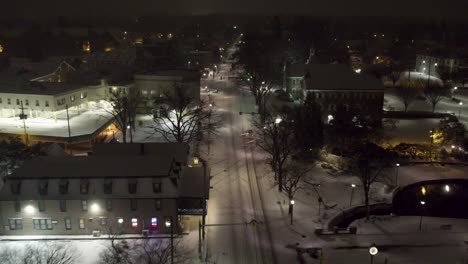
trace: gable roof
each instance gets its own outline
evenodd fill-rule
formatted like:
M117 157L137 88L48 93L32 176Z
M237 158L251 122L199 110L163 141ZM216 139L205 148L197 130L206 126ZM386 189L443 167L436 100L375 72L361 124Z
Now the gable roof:
M7 177L9 179L26 179L49 178L104 178L109 177L113 178L146 177L169 177L173 162L172 157L136 156L68 156L64 157L36 157L26 162L12 174Z
M303 77L305 80L305 84L306 90L383 90L384 88L381 81L369 75L356 73L346 65L342 64L292 64L288 73L288 77Z

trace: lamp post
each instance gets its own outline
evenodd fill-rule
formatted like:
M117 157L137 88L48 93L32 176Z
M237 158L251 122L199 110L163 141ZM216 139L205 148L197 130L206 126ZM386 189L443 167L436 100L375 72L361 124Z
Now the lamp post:
M369 253L371 257L370 259L370 263L373 264L373 260L374 256L378 254L378 249L375 244L376 243L372 244L369 248Z
M423 230L422 229L422 226L423 212L425 204L426 204L425 201L420 201L421 207L420 219L419 224L419 231Z
M351 184L351 189L350 204L350 208L352 205L352 203L354 194L354 190L356 186L355 184Z
M430 147L429 160L432 161L432 156L433 140L433 130L431 130L429 131L430 137Z
M395 168L395 175L396 173L395 178L395 186L398 186L398 174L400 165L401 164L397 163L395 165L396 170Z
M168 228L169 226L171 230L171 264L174 264L174 255L173 238L173 220L172 216L168 216L165 222L165 226Z
M293 209L295 202L292 198L290 201L290 224L293 225Z
M459 106L459 118L458 116L459 120L461 116L461 111L463 103L463 102L460 101L458 104Z

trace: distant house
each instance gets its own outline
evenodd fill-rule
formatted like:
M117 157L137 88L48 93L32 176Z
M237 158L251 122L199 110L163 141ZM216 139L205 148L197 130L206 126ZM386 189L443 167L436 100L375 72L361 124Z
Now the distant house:
M448 71L449 74L451 74L459 71L462 61L460 58L458 58L452 54L446 54L438 53L433 55L423 54L417 55L415 64L415 68L417 72L425 73L425 74L433 76L439 76L438 68L442 68Z
M118 227L125 233L136 234L146 233L151 234L169 233L171 229L164 224L171 221L177 233L180 229L191 230L198 228L198 220L205 212L205 199L208 199L209 185L209 170L203 162L186 164L176 161L176 152L167 152L163 155L158 154L156 143L147 145L132 145L138 149L149 149L147 155L135 154L120 155L126 150L118 150L115 155L102 154L106 146L101 146L101 154L79 157L75 156L61 157L38 157L25 162L23 166L6 177L4 186L0 192L0 235L91 235L96 232L105 233L109 226ZM113 149L121 147L127 148L126 144L112 144ZM162 146L167 151L171 146Z
M173 94L176 88L177 87L181 88L186 94L194 98L195 102L200 100L200 73L198 70L182 69L169 69L165 70L158 70L151 72L139 74L135 74L135 91L146 99L146 107L152 107L153 102L152 98L159 97L169 94Z
M308 64L293 64L286 68L286 91L290 93L297 99L303 99L307 96L312 96L321 107L324 118L332 118L332 115L340 105L350 110L357 111L372 120L378 123L380 122L383 108L384 87L380 81L371 76L357 73L347 66L342 64L323 64L312 63Z

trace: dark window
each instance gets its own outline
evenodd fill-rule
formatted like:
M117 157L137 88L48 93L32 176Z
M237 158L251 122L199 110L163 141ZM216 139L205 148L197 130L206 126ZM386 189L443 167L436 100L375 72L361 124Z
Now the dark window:
M65 220L64 223L65 221L65 226L66 230L70 230L72 229L71 224L71 218L69 217L67 217L63 220Z
M16 200L14 204L15 212L19 213L20 211L21 213L21 205L20 201Z
M88 201L86 200L82 200L81 203L82 211L87 211L88 209Z
M59 183L59 193L63 195L66 194L68 194L68 190L69 182L68 180L61 180Z
M131 179L130 181L129 179L128 186L128 192L131 194L135 194L137 189L137 181L135 179Z
M49 107L49 101L47 99L45 102L45 106L48 107Z
M20 194L21 186L21 181L17 180L13 180L10 185L11 189L11 192L14 194Z
M40 105L39 100L36 100L35 104L38 108Z
M15 219L8 219L9 229L12 230L22 230L23 228L22 219L18 218L13 218Z
M38 207L40 212L44 212L46 210L45 208L45 204L44 200L39 200L38 203Z
M60 200L59 204L60 206L60 210L61 212L65 212L67 211L66 200Z
M28 106L29 106L29 100L27 98L25 101L25 105Z
M42 195L47 195L48 193L48 181L46 180L42 181L40 181L39 184L39 194Z
M83 180L80 184L80 193L83 194L88 194L89 190L89 181L87 180Z
M106 199L106 210L108 211L112 211L112 200L108 199L107 201Z
M104 184L103 187L104 194L112 194L112 181L113 180L108 179L104 180Z
M137 199L130 199L130 206L132 211L136 211L137 209Z
M18 99L16 99L16 104L19 105L20 105L20 100Z
M33 225L34 229L39 230L52 230L52 220L50 219L33 219Z
M11 99L9 97L7 100L8 105L9 104L11 104Z
M155 181L152 183L153 187L153 192L156 193L160 193L162 190L162 185L160 181Z
M157 199L156 201L155 199L155 209L159 211L160 209L161 211L162 204L161 200Z

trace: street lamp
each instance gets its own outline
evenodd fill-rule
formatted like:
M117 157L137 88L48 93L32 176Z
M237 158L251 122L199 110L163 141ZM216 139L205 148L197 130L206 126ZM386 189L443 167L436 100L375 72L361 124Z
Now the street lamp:
M166 218L165 223L166 228L169 228L170 226L171 232L171 264L174 264L174 255L173 238L173 220L172 216L170 216Z
M24 211L28 214L33 214L35 212L35 208L31 205L27 205L26 207L25 205Z
M448 192L446 193L450 192L450 187L447 183L444 187L445 192Z
M459 106L459 118L460 120L461 112L461 108L463 104L464 103L460 101L458 104Z
M290 211L289 209L290 213L290 224L293 225L293 209L295 202L293 199L291 199L290 204Z
M282 119L278 117L278 118L275 119L275 124L278 124L282 122Z
M433 130L431 130L429 131L430 137L430 154L429 152L430 156L429 157L430 161L432 161L432 157L433 141L434 140L433 135L434 134Z
M352 205L353 198L354 192L354 190L356 186L356 184L351 184L351 189L350 204L350 208Z
M370 262L372 264L373 264L373 260L374 256L378 254L378 249L375 244L372 244L369 248L369 253L371 257Z
M395 165L396 169L395 182L395 186L398 186L398 174L399 170L398 172L400 165L401 164L397 163Z
M419 231L423 230L422 229L422 225L423 213L424 207L426 203L425 201L420 201L421 207L420 219L419 224Z

